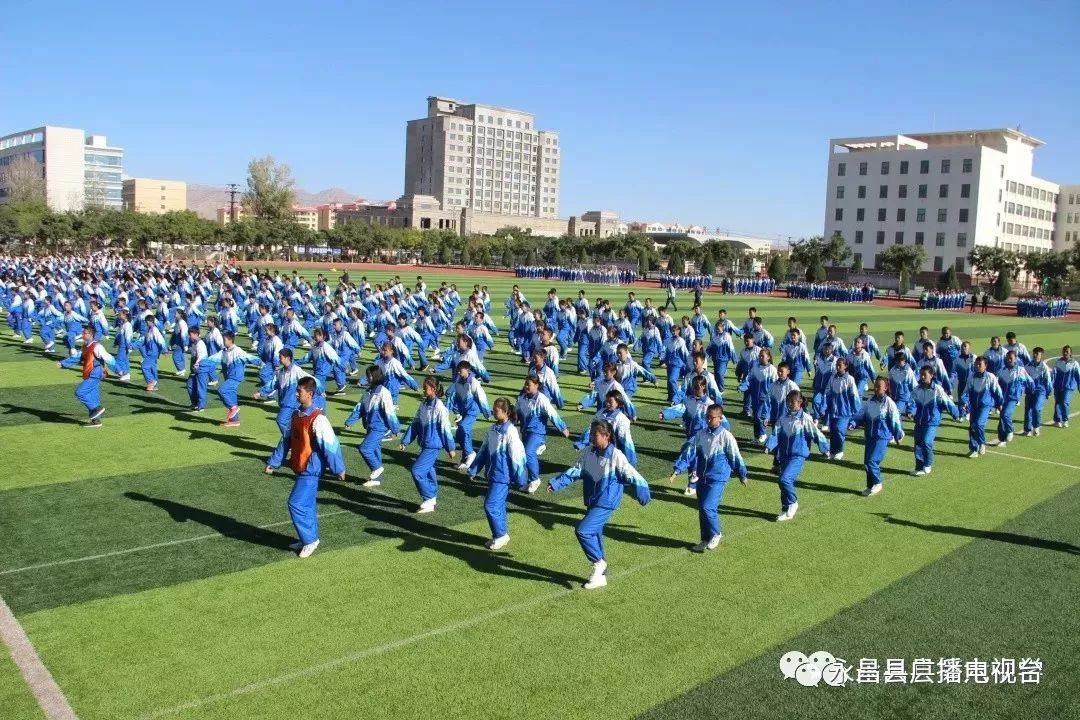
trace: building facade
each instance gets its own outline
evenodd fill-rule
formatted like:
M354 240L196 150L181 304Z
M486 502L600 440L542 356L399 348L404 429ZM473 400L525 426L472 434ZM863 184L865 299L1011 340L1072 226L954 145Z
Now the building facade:
M556 132L537 129L534 115L519 110L479 104L464 104L451 98L429 97L427 117L409 121L406 130L405 196L416 195L435 198L443 210L470 210L475 213L544 218L558 218L561 169L559 138Z
M994 246L1020 252L1048 252L1055 248L1059 185L1033 175L1034 151L1044 143L1017 130L999 129L832 139L829 144L825 230L826 237L839 233L867 268L877 268L879 255L892 244L924 245L928 257L923 270L940 272L954 266L961 273L970 272L967 255L975 245Z
M187 210L187 182L144 178L128 178L123 180L122 189L123 209L136 212L150 214L162 214L170 212Z
M22 156L41 164L46 201L54 211L82 210L88 204L118 209L122 208L123 149L109 146L104 135L86 135L82 129L45 126L0 137L0 177L4 168ZM8 195L8 187L0 185L0 202L5 202Z
M1058 197L1057 221L1055 250L1063 251L1071 249L1075 243L1080 242L1080 185L1061 185Z
M298 224L312 231L317 231L319 227L319 209L315 207L293 206L292 211L293 220ZM215 214L219 225L228 225L231 221L229 206L218 207ZM250 217L238 202L236 208L236 215L237 221L243 220Z

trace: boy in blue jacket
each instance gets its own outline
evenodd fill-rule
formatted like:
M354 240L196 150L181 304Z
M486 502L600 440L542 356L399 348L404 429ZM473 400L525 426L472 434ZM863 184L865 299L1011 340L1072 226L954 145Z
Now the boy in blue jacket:
M1052 372L1049 366L1044 359L1045 350L1041 347L1035 347L1032 352L1032 361L1025 369L1031 381L1025 396L1024 421L1024 436L1038 436L1040 432L1042 413L1046 400L1051 394L1053 389Z
M887 394L888 380L883 377L875 379L873 392L853 418L855 425L865 427L864 465L867 486L862 494L868 497L878 494L882 489L881 465L890 442L900 443L904 436L899 412L895 404Z
M721 526L718 511L728 479L734 474L738 476L742 484L746 485L748 472L734 437L723 425L723 410L721 406L713 404L706 410L706 428L699 431L691 441L698 481L697 492L700 536L699 543L693 546L693 551L700 553L715 549L722 539Z
M511 485L519 489L524 489L528 481L524 446L511 419L512 409L510 401L505 398L497 398L493 407L494 423L487 433L478 453L472 457L466 468L471 478L482 472L486 474L489 485L484 507L492 537L484 544L489 550L496 551L502 549L510 541L506 505Z
M384 385L385 379L382 369L377 366L369 366L366 371L368 389L346 420L344 427L348 430L360 419L367 433L358 450L370 470L369 479L362 484L366 487L373 487L381 485L380 478L384 471L381 445L387 438L400 432L400 424L394 408L393 398Z
M420 452L412 466L411 471L421 502L415 513L420 514L434 512L437 500L438 484L435 465L440 451L445 450L452 461L456 458L456 450L448 410L439 398L442 393L442 389L437 379L428 375L421 387L423 400L399 447L403 452L415 439L420 447Z
M932 367L923 367L920 372L920 381L911 394L915 428L914 442L915 476L923 476L931 473L934 459L934 443L942 418L942 412L946 411L956 420L960 419L960 410L936 379Z
M1059 428L1068 427L1070 416L1070 402L1072 393L1080 386L1080 364L1073 358L1071 346L1065 345L1062 349L1061 355L1055 362L1053 371L1054 407L1054 425Z

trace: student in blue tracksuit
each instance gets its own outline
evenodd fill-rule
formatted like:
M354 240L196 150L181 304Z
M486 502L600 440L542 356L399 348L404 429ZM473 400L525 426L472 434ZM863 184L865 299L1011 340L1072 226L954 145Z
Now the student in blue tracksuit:
M975 356L972 352L970 342L966 341L961 343L960 352L953 364L956 380L954 388L958 404L962 417L967 415L967 409L962 400L968 379L973 371Z
M830 432L830 456L834 461L843 459L846 435L853 417L860 413L862 402L854 379L849 372L846 358L839 358L836 363L836 371L830 380L826 393L827 415Z
M366 369L367 390L360 402L355 406L345 422L345 428L349 429L360 419L367 434L358 449L370 472L368 480L362 484L366 487L373 487L381 485L380 478L384 471L382 452L382 443L390 436L397 435L400 431L400 424L394 408L393 398L385 386L385 378L381 368L374 365Z
M932 367L923 367L920 372L919 383L910 395L914 408L914 452L915 468L912 474L916 476L931 474L934 458L934 444L941 421L943 412L947 412L956 420L960 420L961 412L959 408L936 379Z
M771 388L778 378L777 370L772 364L772 354L770 350L762 348L759 353L757 362L753 366L750 372L738 389L750 395L754 437L763 445L767 439L766 426L770 419L771 410L770 403L770 396Z
M523 490L528 483L525 450L517 429L511 420L512 410L510 400L500 397L495 400L492 410L494 423L487 433L478 453L473 457L467 467L470 478L484 472L489 484L484 506L492 537L484 545L489 549L495 551L502 549L510 540L506 507L510 486Z
M795 483L810 453L812 445L816 443L822 454L828 457L828 441L819 429L811 416L803 410L805 401L800 391L791 391L786 398L787 412L780 418L768 443L767 448L776 450L776 462L778 466L781 510L776 519L780 523L794 518L798 508L798 501L795 489Z
M428 376L421 386L423 400L399 447L403 452L415 438L420 446L420 452L411 468L412 476L422 500L416 514L430 513L436 509L438 486L435 464L441 450L445 450L452 461L456 456L454 440L448 410L438 397L444 393L436 377Z
M792 328L788 333L787 339L781 346L781 361L788 366L791 379L796 385L800 384L803 374L813 369L814 362L802 337L802 331L797 328Z
M685 441L673 465L673 471L667 482L674 482L680 473L688 472L688 483L683 495L694 497L697 491L697 478L694 470L691 443L697 432L705 427L705 415L707 408L714 403L708 395L705 378L699 377L694 379L690 392L682 403L663 409L660 414L660 420L681 420L683 426ZM728 430L733 429L725 416L723 423Z
M1001 344L1001 340L999 336L992 336L990 340L990 345L983 354L987 364L987 370L996 376L997 372L1004 366L1004 360L1005 350Z
M187 388L191 405L190 409L194 412L201 412L206 408L208 385L213 368L213 364L203 362L208 356L205 342L201 339L199 328L191 327L188 332L188 347L191 356Z
M79 354L77 345L82 335L82 327L89 323L88 319L74 310L71 301L65 301L63 317L62 321L65 334L64 343L68 349L68 356L75 356Z
M122 308L117 315L118 324L114 340L115 358L119 374L119 381L130 381L130 354L133 342L133 329L130 319L130 313L127 308Z
M934 372L936 380L942 385L946 392L951 395L952 391L952 386L950 376L943 362L935 353L934 347L932 343L924 343L913 370L918 374L923 367L930 367Z
M324 386L330 377L334 377L337 387L334 395L345 394L346 373L346 364L327 340L322 327L317 327L314 331L311 346L306 355L296 360L297 364L301 366L311 363L312 369L311 374Z
M790 365L782 360L777 366L777 378L769 390L769 418L766 426L772 428L787 411L786 397L793 391L799 391L799 386L791 377Z
M279 358L284 346L277 333L277 325L271 322L262 326L263 339L258 342L257 349L259 357L262 362L259 373L259 387L254 397L258 400L271 397L275 390L276 374L280 364Z
M631 421L625 411L622 395L616 390L611 390L606 394L603 405L594 416L593 420L603 420L609 423L613 429L613 439L617 448L623 453L632 464L637 465L637 457L636 448L631 435ZM589 431L587 427L583 432L579 441L574 444L577 451L585 448L589 442Z
M140 366L145 382L145 391L154 393L158 388L159 375L158 370L158 364L160 356L168 351L168 346L161 332L156 325L156 318L154 314L148 312L145 317L145 327L141 336L133 343L133 347L139 351L142 358Z
M633 492L640 505L647 505L651 498L648 484L636 469L614 445L612 428L605 421L596 421L591 426L591 445L581 452L574 466L551 480L547 487L549 492L560 491L581 478L586 514L576 529L577 538L592 567L591 575L584 584L584 589L595 589L607 585L607 564L603 544L603 529L621 502L624 486Z
M539 468L539 457L546 449L545 437L549 421L565 438L570 436L569 430L552 403L539 390L539 382L535 377L530 376L525 379L523 389L517 399L516 410L521 429L521 435L526 451L528 472L530 484L538 482L540 477Z
M462 452L462 462L458 469L466 470L475 458L473 435L473 428L479 415L490 418L491 412L483 386L473 374L471 365L466 361L460 361L456 367L456 377L446 393L448 409L459 416L455 438L455 442Z
M875 380L873 394L862 403L861 408L853 418L855 424L864 427L865 437L864 467L866 475L867 488L861 493L865 496L877 495L882 489L881 465L890 442L900 443L904 436L899 412L895 404L887 394L888 380L882 376Z
M80 355L70 356L57 363L57 367L66 368L81 366L82 380L77 386L74 393L77 400L87 408L89 418L87 428L101 428L101 418L105 411L100 399L100 384L107 374L107 370L117 371L114 359L94 337L95 333L94 329L88 325L82 328L83 345Z
M1013 440L1014 434L1013 418L1015 410L1021 400L1032 384L1032 381L1023 365L1019 362L1017 353L1012 350L1007 350L1005 358L1005 366L996 374L1003 398L999 416L997 448L1003 447Z
M671 334L664 344L663 362L667 370L667 401L674 404L680 388L683 375L686 368L690 361L688 348L681 336L681 326L672 326Z
M867 391L875 377L876 373L872 355L865 347L861 338L856 337L853 347L846 357L849 367L849 371L856 381L857 389L860 396L864 395Z
M396 406L397 405L400 392L401 383L406 384L411 390L419 390L420 386L405 369L395 355L393 347L390 343L384 343L380 349L379 354L374 363L383 370L385 387L390 392ZM366 384L366 378L361 378L361 385Z
M292 350L284 347L279 354L279 367L275 379L275 391L279 409L276 420L281 436L278 444L268 460L264 472L269 475L273 473L284 461L287 449L291 419L296 411L299 403L297 391L298 384L304 377L311 377L294 362ZM325 397L318 385L314 401L315 405L321 409L325 409Z
M556 408L561 409L565 406L565 401L559 384L558 377L553 369L548 365L546 352L541 348L532 353L532 362L529 367L528 374L537 378L540 384L541 391L552 403Z
M742 484L746 485L748 472L734 437L723 425L724 416L722 406L714 404L706 410L706 427L698 431L691 441L698 487L699 542L691 549L699 553L715 549L722 539L719 509L728 479L734 474L738 476Z
M1054 426L1060 428L1069 427L1071 396L1080 386L1080 363L1073 358L1071 345L1065 345L1062 349L1061 355L1055 362L1053 371L1054 409Z
M237 427L240 423L238 390L244 379L246 366L250 364L259 367L262 363L259 357L246 352L235 344L235 333L230 330L222 334L224 347L216 353L210 355L202 361L204 365L221 365L223 372L224 380L218 390L219 397L227 409L226 420L221 424L225 427Z
M344 483L345 477L345 465L338 440L322 408L317 406L315 400L319 391L315 378L308 376L298 380L296 391L296 405L289 422L288 444L281 457L282 463L287 457L296 476L295 482L287 503L291 519L299 539L289 547L297 551L300 558L307 558L317 549L319 542L316 497L320 478L324 471L328 471Z
M183 311L177 308L174 315L174 323L170 339L170 347L172 351L172 357L177 377L183 377L186 371L184 357L188 351L189 335L189 329Z
M839 356L834 353L831 343L825 342L821 347L814 360L814 374L812 386L812 411L823 424L821 430L828 431L828 415L827 394L832 379L836 371L836 367Z
M906 355L898 354L888 372L890 397L893 399L902 415L910 417L914 415L915 409L912 394L919 380L910 366Z
M595 407L601 407L608 392L615 391L621 395L625 412L632 421L636 419L636 409L630 397L616 378L617 372L617 366L609 363L603 369L603 377L591 384L592 388L582 399L578 406L578 410Z
M708 394L714 403L723 405L724 400L722 392L716 382L714 376L708 371L706 354L700 350L692 353L691 357L692 367L686 374L675 397L675 403L681 403L690 389L692 383L695 378L700 377L705 380Z
M980 356L976 359L973 372L968 380L963 399L968 409L969 419L969 457L974 458L986 453L986 437L985 428L992 408L1001 407L1004 400L997 377L988 371L986 359Z
M1024 421L1024 436L1039 436L1042 422L1042 412L1047 398L1051 395L1053 388L1052 371L1044 359L1045 350L1041 347L1035 347L1032 352L1032 361L1025 369L1031 381L1025 396Z

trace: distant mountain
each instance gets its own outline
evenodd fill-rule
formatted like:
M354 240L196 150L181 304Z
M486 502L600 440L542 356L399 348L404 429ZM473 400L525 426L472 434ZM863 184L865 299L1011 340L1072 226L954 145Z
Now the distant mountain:
M216 219L216 212L219 207L228 207L229 197L227 188L189 182L187 190L187 209L194 211L201 217L208 219ZM344 189L338 188L332 188L313 193L300 189L296 191L297 204L303 206L312 206L336 202L355 202L359 196ZM239 203L239 194L237 198Z

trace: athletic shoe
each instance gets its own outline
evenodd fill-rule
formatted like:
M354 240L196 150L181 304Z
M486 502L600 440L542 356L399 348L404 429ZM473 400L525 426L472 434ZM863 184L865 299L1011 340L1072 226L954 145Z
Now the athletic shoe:
M190 407L190 412L195 413L200 413L204 411L204 408L196 407L192 407L191 409Z
M1025 430L1022 434L1023 437L1032 437L1034 433L1030 430Z
M33 342L33 337L28 337L30 338L25 339L22 344L32 344Z
M606 574L607 564L605 560L600 560L593 564L593 571L589 578L583 585L584 589L596 589L607 585L607 579Z
M468 456L464 458L463 464L467 467L472 464L476 457L476 452L468 453Z
M508 544L510 540L510 536L507 533L501 536L487 541L485 545L489 550L496 551L500 550Z
M698 553L703 553L709 550L715 549L719 544L721 540L721 535L717 534L707 541L700 542L692 547L692 551Z
M1010 432L1007 436L1006 441L1011 443L1014 439L1014 433Z
M1032 432L1033 436L1038 437L1040 434L1040 427L1035 427Z
M289 545L289 549L296 551L301 549L303 547L303 543L299 541L295 541Z
M362 487L377 487L382 485L381 481L376 479L370 479L362 483Z
M213 380L207 382L208 387L213 387L217 386L218 382L217 380Z
M54 347L54 343L50 343L43 348L46 351L52 351Z
M126 373L119 376L118 380L122 382L126 382L130 381L131 377L129 373Z
M456 469L460 471L466 471L468 470L469 464L465 462L462 462L456 466Z
M987 451L987 447L984 443L983 445L981 445L979 449L979 453L980 455L984 455Z
M384 467L379 467L379 468L372 470L369 477L369 481L378 481L378 480L384 472Z
M921 468L916 470L914 470L911 474L917 477L927 474L925 470Z
M103 406L99 406L92 411L88 419L91 421L99 420L105 412L105 408Z
M546 444L542 443L537 449L536 451L536 455L538 456L543 455L547 448Z
M822 433L823 432L828 432L829 430L829 426L827 425L822 425L820 429Z
M1001 448L1003 448L1007 446L1007 441L1003 440L1002 440L997 443L996 447Z
M1064 428L1068 428L1069 426L1069 421L1067 420L1063 422L1063 426Z
M688 487L684 490L684 496L692 497L696 497L697 493L696 488L690 486L686 486Z
M542 482L539 478L530 482L529 483L525 491L529 494L534 494L538 490Z
M861 494L865 497L873 496L881 492L882 488L882 483L877 483L868 488L864 489Z
M777 517L777 522L789 521L793 519L798 509L798 503L794 503L788 507L786 511L782 511Z
M347 373L349 377L353 377L357 375L358 374L358 370L354 369L355 370L352 370Z
M923 469L924 474L926 475L930 475L932 471L932 466L928 466Z
M844 452L839 452L832 456L832 460L838 461L842 460L844 456Z
M239 427L241 423L237 420L228 420L221 423L221 427Z
M185 376L186 372L185 370L180 370L175 373L175 376L181 378Z
M757 439L758 444L765 444L765 443L767 439L767 435L762 434L764 435L760 435Z
M393 441L396 437L394 433L388 431L384 436L380 442L388 442Z
M99 420L92 420L82 427L86 428L94 429L102 427L102 422Z
M430 498L432 499L425 500L421 503L416 511L416 514L424 514L434 512L436 505L436 498Z
M332 395L343 395L347 392L345 387L341 387L336 390Z
M970 458L976 458L980 456L981 454L978 450L974 450L969 453L967 457Z
M316 540L303 546L298 553L298 558L304 559L311 556L319 546L319 540Z

